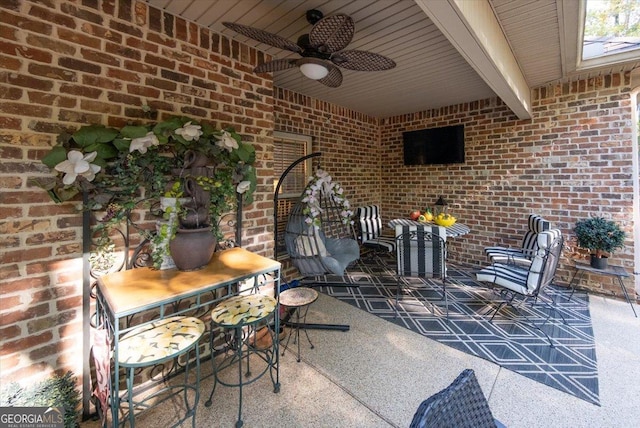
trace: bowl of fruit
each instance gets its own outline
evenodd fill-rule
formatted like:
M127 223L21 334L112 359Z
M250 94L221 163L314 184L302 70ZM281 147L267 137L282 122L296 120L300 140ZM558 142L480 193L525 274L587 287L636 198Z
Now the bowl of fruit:
M455 224L457 219L452 215L450 214L445 213L441 213L434 217L434 222L439 225L442 226L447 227L451 226Z
M414 221L419 221L417 222L425 223L432 222L434 218L433 214L432 213L428 208L424 213L419 210L412 211L410 214L410 219Z

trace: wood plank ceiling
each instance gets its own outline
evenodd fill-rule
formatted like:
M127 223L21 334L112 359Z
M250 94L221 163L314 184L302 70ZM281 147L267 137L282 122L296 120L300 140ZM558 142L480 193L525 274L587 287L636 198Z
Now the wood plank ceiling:
M308 33L311 26L305 19L306 10L319 9L325 16L340 13L350 15L355 20L356 32L347 49L368 50L388 57L396 61L397 67L389 71L368 72L342 70L344 78L341 87L330 88L304 77L297 68L275 72L273 76L275 85L340 105L367 114L381 118L503 95L492 80L498 78L478 73L476 64L470 63L450 39L456 35L444 35L419 5L423 0L146 0L153 6L255 47L276 58L298 58L297 54L259 43L224 27L221 22L229 21L251 26L273 33L295 42L300 35ZM489 5L506 40L504 54L514 58L527 89L576 76L578 43L579 2L574 0L483 0ZM589 77L605 72L633 68L640 64L636 61L587 72ZM457 3L472 0L448 0L454 11L459 9ZM469 23L462 18L462 25ZM504 76L507 83L510 76Z

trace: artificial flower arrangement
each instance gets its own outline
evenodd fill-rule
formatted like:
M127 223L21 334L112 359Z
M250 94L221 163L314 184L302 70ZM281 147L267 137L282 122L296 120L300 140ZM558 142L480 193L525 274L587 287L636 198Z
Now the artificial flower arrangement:
M145 203L150 207L157 207L162 196L184 195L183 203L176 208L181 228L211 226L214 236L221 238L219 220L223 214L231 210L236 200L251 204L256 185L255 150L252 145L241 141L241 137L232 129L220 130L186 117L173 117L159 123L146 125L128 125L118 129L97 125L83 126L72 134L63 133L58 137L57 144L41 161L57 174L49 180L36 180L35 184L47 190L52 199L57 202L69 201L82 192L87 196L85 209L104 212L96 229L101 231L102 246L110 245L109 228L129 220L131 212ZM153 239L148 230L139 229L145 237Z
M302 201L305 205L303 209L306 224L314 226L317 230L321 225L321 214L322 210L321 203L321 197L330 198L334 201L340 212L340 219L344 225L352 223L353 211L351 210L349 202L344 195L344 191L340 184L333 181L331 176L325 171L321 169L317 169L314 175L310 180L305 189Z

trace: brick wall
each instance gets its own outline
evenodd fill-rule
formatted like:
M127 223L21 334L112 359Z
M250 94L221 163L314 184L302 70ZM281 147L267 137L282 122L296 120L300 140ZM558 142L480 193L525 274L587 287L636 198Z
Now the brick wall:
M531 213L541 214L562 231L570 247L575 220L591 216L602 216L618 221L628 234L625 248L612 256L612 263L625 265L629 271L633 271L632 212L633 194L632 179L632 103L629 96L629 75L613 75L538 88L533 91L533 119L520 120L497 98L383 119L380 126L382 156L386 161L382 166L382 208L387 216L406 216L412 209L429 207L441 194L450 204L449 209L460 221L471 226L472 234L451 241L452 255L462 261L477 264L485 263L483 247L498 243L517 246L520 241L511 238L526 228L526 217ZM458 124L465 124L466 163L443 166L403 166L402 131ZM590 278L588 286L595 291L621 296L621 289L611 280L600 276ZM560 282L569 283L571 273L570 251L565 251L559 273ZM629 278L626 288L634 290L633 281Z
M244 245L249 249L268 256L272 255L271 201L273 106L272 79L258 77L250 71L265 59L262 53L139 2L131 1L98 1L94 2L5 0L0 4L0 184L0 335L2 339L0 361L2 383L69 369L81 376L82 334L82 300L81 277L82 219L74 203L55 205L44 191L28 184L28 179L49 174L40 159L54 143L58 132L72 131L85 124L100 124L119 127L129 122L144 123L146 115L143 106L149 106L158 119L183 114L218 127L232 126L257 148L258 187L254 203L244 209Z
M312 136L312 151L322 153L320 159L321 167L329 172L343 187L353 207L381 200L380 183L380 151L378 129L378 119L329 103L279 88L275 88L275 100L274 111L276 131Z
M6 0L0 3L0 322L2 382L27 378L42 371L77 369L82 365L81 316L81 218L72 203L55 205L41 189L28 186L27 179L48 174L39 160L54 143L57 133L91 123L120 126L129 121L144 122L143 104L151 107L160 118L178 113L220 126L232 125L257 147L259 184L254 205L245 208L245 243L248 248L268 256L272 254L272 164L271 135L273 129L313 136L314 150L322 152L321 164L344 186L353 206L380 203L386 220L432 204L439 194L450 200L452 212L472 227L472 233L453 243L453 254L462 261L481 263L483 246L499 242L517 244L508 238L522 231L527 214L534 211L548 218L568 236L576 219L599 214L618 220L631 233L632 188L631 183L631 107L628 76L616 75L535 89L533 120L518 121L502 102L492 99L379 120L335 105L272 87L271 79L263 79L250 71L264 59L261 53L138 2L120 1L91 2ZM465 124L467 151L464 166L402 166L401 131L460 123ZM625 249L613 257L631 271L633 250L630 233ZM588 284L597 291L620 294L618 288L604 278L595 278ZM569 261L564 258L560 280L567 281Z
M533 119L519 121L505 104L496 98L382 119L371 118L352 111L278 88L275 92L275 125L277 130L314 136L314 150L323 151L322 164L343 184L353 206L376 203L381 205L385 223L390 218L407 216L413 209L431 207L440 194L450 203L449 210L472 229L472 233L450 243L452 257L459 261L476 265L484 264L483 247L496 244L517 245L529 213L539 213L563 231L567 244L558 274L558 282L567 284L573 272L571 259L585 256L576 254L572 230L576 219L592 216L603 216L619 222L628 234L625 248L612 256L612 263L621 264L633 272L632 212L633 194L632 183L631 108L629 75L613 75L538 88L533 91ZM465 124L466 160L464 164L443 166L403 166L402 132L432 127ZM582 283L598 293L621 295L621 289L611 278L594 276ZM634 290L633 279L627 279L627 289Z

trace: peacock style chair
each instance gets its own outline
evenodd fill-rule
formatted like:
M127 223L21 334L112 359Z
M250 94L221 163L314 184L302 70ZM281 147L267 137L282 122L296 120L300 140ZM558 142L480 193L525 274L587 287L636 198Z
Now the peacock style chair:
M331 274L342 276L349 265L360 257L358 242L354 239L351 223L352 212L349 208L348 202L342 195L342 190L325 171L318 169L314 177L290 212L287 224L285 228L285 243L288 255L303 276L307 277L316 275Z
M353 230L352 223L353 213L341 187L328 173L317 166L315 173L290 211L284 231L284 243L288 257L301 274L300 284L311 287L316 286L355 286L347 281L331 283L316 280L318 276L327 275L344 276L346 269L360 258L360 249ZM298 159L283 173L276 188L274 199L276 210L279 185L289 171L299 163L312 157L320 157L319 152ZM316 327L346 330L348 326L323 324ZM278 241L278 227L276 223L276 244ZM307 327L315 327L307 323Z
M360 251L352 226L353 212L341 186L333 180L329 174L317 165L315 173L290 211L284 231L284 242L287 254L294 265L304 278L328 274L343 276L347 267L360 258ZM280 185L288 173L298 164L312 157L319 157L321 153L314 153L299 159L287 168L279 180L274 197L274 206L277 210L277 197ZM278 241L278 227L276 223L276 244ZM277 223L277 213L275 217Z

